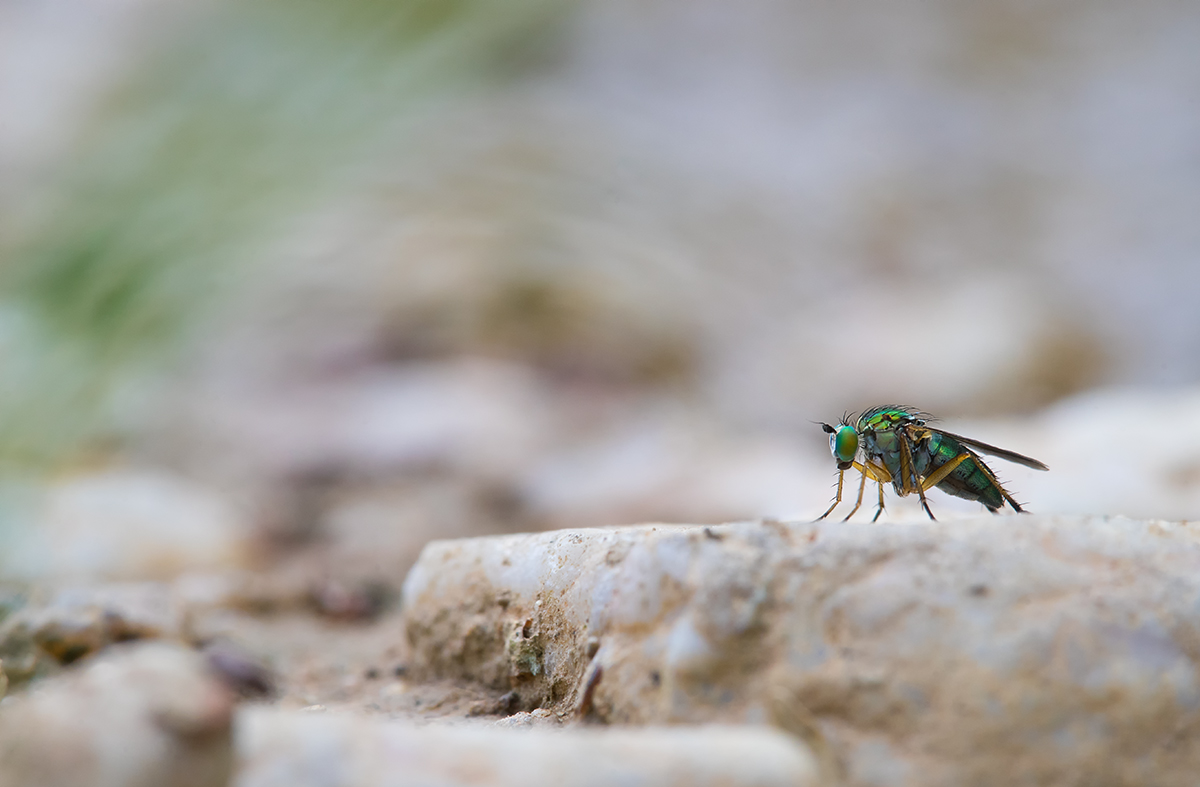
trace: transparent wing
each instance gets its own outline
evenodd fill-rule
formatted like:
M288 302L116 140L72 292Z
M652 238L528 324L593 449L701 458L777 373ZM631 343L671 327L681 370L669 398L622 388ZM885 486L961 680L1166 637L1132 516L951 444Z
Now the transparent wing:
M1049 469L1047 465L1033 458L1008 450L999 448L989 444L940 429L935 429L931 427L925 427L931 431L944 435L987 454L1037 470L1045 471Z

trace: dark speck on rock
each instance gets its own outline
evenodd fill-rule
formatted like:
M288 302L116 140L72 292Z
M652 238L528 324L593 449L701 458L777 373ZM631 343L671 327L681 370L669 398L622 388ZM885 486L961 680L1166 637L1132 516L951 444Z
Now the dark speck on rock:
M205 648L205 654L211 669L220 676L223 681L240 696L252 699L272 697L276 690L274 677L269 669L253 657L228 643L216 643Z
M510 691L500 697L497 704L498 711L506 715L512 715L518 710L520 703L520 696L514 691Z

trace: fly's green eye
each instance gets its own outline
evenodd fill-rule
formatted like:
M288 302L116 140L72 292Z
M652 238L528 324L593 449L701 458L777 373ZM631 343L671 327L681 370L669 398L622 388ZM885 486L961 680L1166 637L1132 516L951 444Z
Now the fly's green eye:
M838 427L834 433L830 435L830 447L835 458L840 462L846 463L853 462L858 450L859 440L858 436L854 429L849 426L843 425Z

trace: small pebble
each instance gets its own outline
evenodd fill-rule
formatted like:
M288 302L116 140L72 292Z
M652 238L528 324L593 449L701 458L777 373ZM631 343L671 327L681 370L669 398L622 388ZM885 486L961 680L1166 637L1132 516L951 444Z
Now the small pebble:
M219 675L226 684L244 698L254 699L270 697L275 694L275 680L270 670L247 653L228 643L220 642L211 645L204 650L210 667Z

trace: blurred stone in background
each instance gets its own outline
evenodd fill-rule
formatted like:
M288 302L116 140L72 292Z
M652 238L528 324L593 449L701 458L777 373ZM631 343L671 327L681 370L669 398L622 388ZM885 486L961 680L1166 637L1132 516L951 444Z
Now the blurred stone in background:
M0 186L7 276L0 325L6 389L0 397L0 452L16 481L7 497L16 574L74 572L85 553L110 555L96 575L158 578L173 565L204 569L301 550L300 561L360 577L407 562L429 537L651 519L703 521L816 513L833 473L813 421L883 401L905 401L945 416L969 416L982 439L996 433L1055 468L1047 478L1010 477L1035 509L1186 516L1197 500L1190 448L1161 468L1128 465L1129 438L1097 444L1087 437L1140 418L1167 423L1194 393L1136 395L1137 390L1197 379L1200 326L1188 300L1196 285L1196 103L1188 100L1200 70L1190 52L1200 15L1165 2L1124 9L1077 4L1047 9L1001 0L964 8L931 0L823 5L529 1L507 9L362 0L337 12L318 5L131 2L84 9L66 1L0 8ZM1069 403L1014 427L986 418L1022 416L1101 385L1131 390L1110 410L1086 398L1074 433ZM112 493L80 519L63 505ZM168 488L192 494L149 512ZM60 474L40 509L45 468Z
M49 681L6 703L0 711L0 781L4 787L91 785L98 787L219 787L230 782L234 761L232 728L235 698L232 690L200 655L182 648L156 643L120 648L68 676Z
M1089 442L1099 422L1172 421L1155 403L1193 400L1185 391L1093 413L1070 433L1042 414L1030 430L978 419L1026 415L1100 385L1135 391L1197 379L1200 327L1188 297L1196 289L1197 201L1193 41L1200 15L1165 2L1124 9L1077 4L1047 10L1003 0L965 7L928 0L832 7L796 3L526 2L508 9L363 0L338 12L312 4L182 5L144 0L84 9L63 1L0 7L0 189L8 286L1 308L0 452L16 476L7 530L22 544L21 572L66 571L92 543L140 539L120 534L137 516L89 512L90 539L29 535L65 527L60 502L35 511L44 467L65 474L62 490L107 487L123 477L208 497L228 514L203 514L178 501L179 548L197 568L317 544L305 559L364 575L409 559L432 536L654 519L703 521L816 513L832 473L814 422L882 401L905 401L944 416L970 416L980 436L1013 434L1013 447L1048 461L1053 476L1013 482L1039 510L1093 511L1104 502L1132 515L1186 516L1197 499L1188 448L1164 470L1128 467L1125 444ZM98 574L159 576L156 569L131 548ZM1100 478L1146 476L1152 485L1116 499ZM1084 473L1073 457L1084 444L1093 465Z

